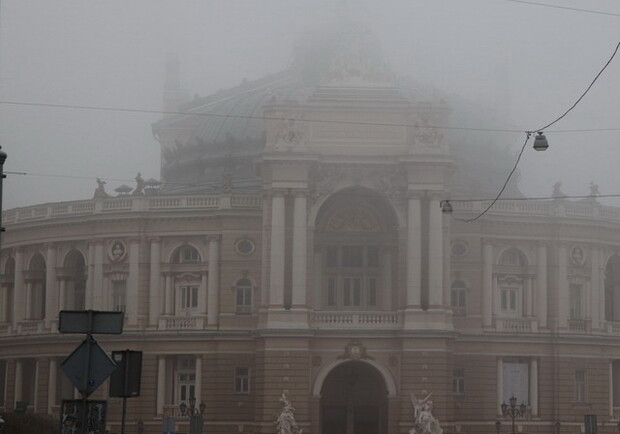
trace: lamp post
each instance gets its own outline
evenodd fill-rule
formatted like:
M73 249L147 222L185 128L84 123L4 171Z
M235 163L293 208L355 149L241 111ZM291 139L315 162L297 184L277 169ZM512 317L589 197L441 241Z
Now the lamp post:
M561 425L560 421L555 422L556 434L560 434L560 429Z
M184 401L179 406L181 415L185 417L189 417L190 425L190 430L189 434L202 434L203 422L203 416L205 412L206 408L206 404L201 402L197 408L196 405L196 398L192 396L189 400L189 407Z
M498 419L495 423L495 426L497 434L500 434L501 423Z
M516 434L515 427L515 419L518 417L524 417L527 409L527 406L523 403L517 407L517 398L513 396L509 400L509 405L502 403L501 405L502 415L511 417L512 423L512 434Z
M4 432L4 427L5 423L4 419L0 416L0 434L3 434Z

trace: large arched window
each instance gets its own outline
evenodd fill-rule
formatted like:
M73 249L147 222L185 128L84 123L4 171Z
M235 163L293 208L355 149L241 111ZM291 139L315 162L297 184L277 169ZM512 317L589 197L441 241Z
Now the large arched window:
M173 311L175 316L194 316L200 314L200 300L205 297L201 292L201 282L202 278L201 263L201 255L197 248L188 244L184 244L175 249L171 257L172 264L175 264L172 269L174 278L174 307Z
M396 243L396 229L395 217L390 204L379 194L371 190L359 188L350 188L333 195L322 207L317 217L316 249L321 272L317 282L320 288L320 300L318 304L325 310L386 310L392 308L392 268Z
M608 261L605 270L605 321L620 321L620 255L613 255Z
M62 279L64 280L64 304L61 308L76 310L83 310L85 307L86 270L84 255L77 250L71 250L64 259Z
M43 319L45 315L45 303L46 283L45 279L46 269L46 263L42 254L38 253L31 258L30 266L26 273L27 283L26 306L26 319Z
M15 260L11 257L9 257L5 264L2 276L2 287L0 291L0 322L10 322L12 319L12 312L14 287L15 273Z
M179 264L186 264L197 263L201 262L201 256L198 250L194 247L188 244L184 244L176 249L173 254L171 262Z

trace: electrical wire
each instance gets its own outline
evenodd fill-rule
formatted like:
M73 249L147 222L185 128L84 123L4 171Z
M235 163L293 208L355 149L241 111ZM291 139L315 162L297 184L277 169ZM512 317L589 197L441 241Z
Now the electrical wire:
M573 11L580 12L595 14L613 16L620 17L620 13L613 13L609 12L578 8L563 6L540 3L530 1L520 0L505 0L507 1L517 3L532 5L551 8L561 9Z
M526 138L514 164L505 181L502 187L493 201L479 214L473 218L464 220L461 220L468 223L477 220L485 214L486 214L502 195L512 176L516 170L529 139L534 132L542 133L545 130L561 120L580 103L587 93L588 93L599 78L615 57L620 47L620 42L618 42L612 54L587 87L573 104L561 115L551 122L540 128L533 130L525 131Z

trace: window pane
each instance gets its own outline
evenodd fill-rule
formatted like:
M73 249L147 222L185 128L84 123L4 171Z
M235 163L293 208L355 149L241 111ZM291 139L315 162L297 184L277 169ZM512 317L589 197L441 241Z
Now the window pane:
M375 246L369 246L368 249L368 266L371 267L378 267L379 265L379 248Z
M343 283L344 283L343 292L343 304L348 307L351 303L351 289L352 291L351 284L351 279L349 278L344 278Z
M503 384L504 388L503 393L503 402L507 404L509 403L509 399L513 396L517 399L518 406L522 403L529 406L529 362L503 362Z
M337 248L335 247L327 247L326 252L326 267L336 267L338 266L337 255Z
M376 283L376 279L371 277L368 281L368 305L371 306L376 306L377 304Z
M327 302L328 306L335 306L336 304L336 279L332 277L331 277L329 278L328 279L328 298Z
M363 267L363 250L361 246L342 246L342 259L344 267Z
M361 279L357 278L353 279L353 305L356 306L360 306L361 304Z

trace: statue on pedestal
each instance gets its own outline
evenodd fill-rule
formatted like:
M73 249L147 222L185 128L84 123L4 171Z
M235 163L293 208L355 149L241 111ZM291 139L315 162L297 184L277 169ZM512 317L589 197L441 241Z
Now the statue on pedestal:
M432 414L432 407L433 403L430 399L432 393L427 395L424 399L420 400L413 394L411 394L411 399L414 410L414 427L409 432L409 434L442 434L443 432L437 420Z
M282 409L276 420L277 434L302 434L302 430L298 427L294 417L294 408L288 399L286 392L283 392L279 401L282 403Z

